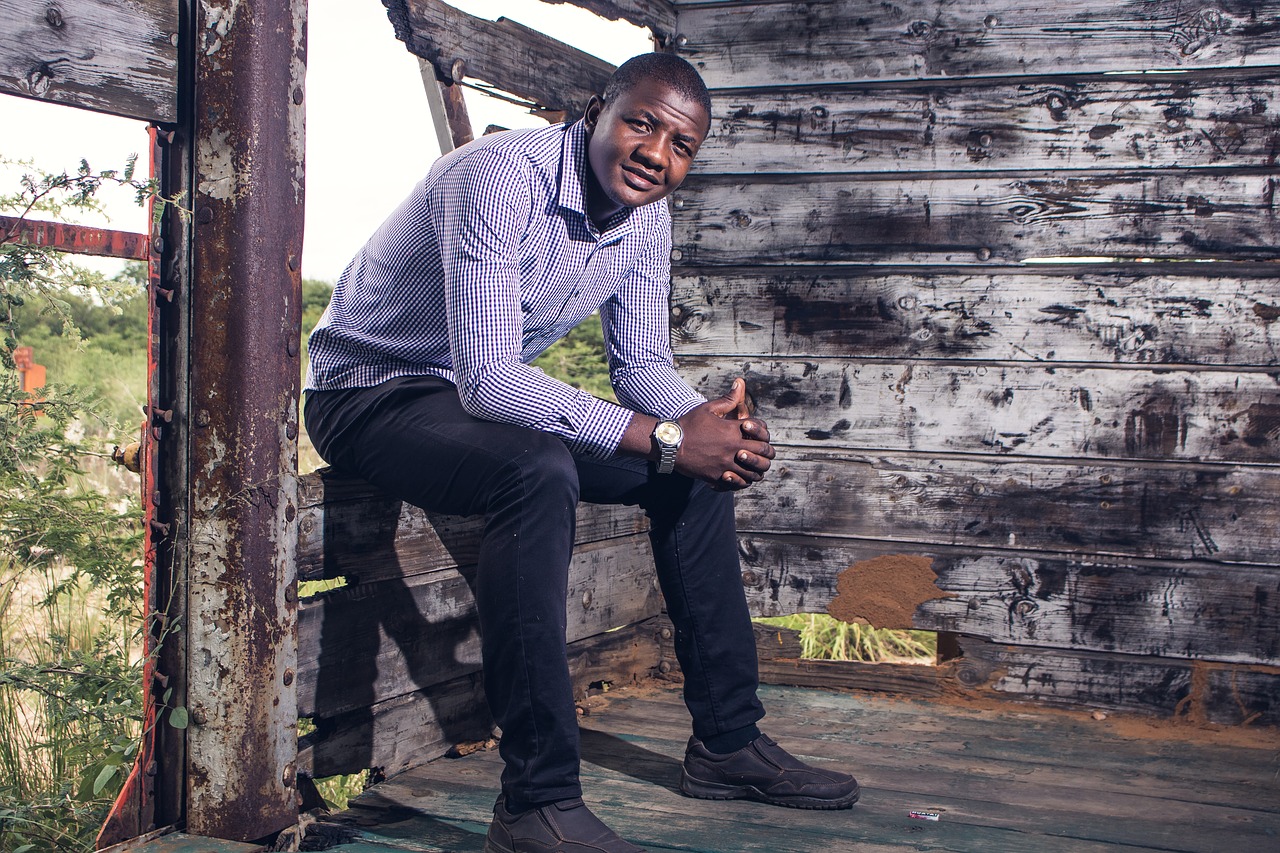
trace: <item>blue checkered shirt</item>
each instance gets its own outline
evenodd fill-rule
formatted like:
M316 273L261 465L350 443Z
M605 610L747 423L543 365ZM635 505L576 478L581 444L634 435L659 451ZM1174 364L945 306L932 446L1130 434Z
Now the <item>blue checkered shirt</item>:
M520 425L558 435L575 452L603 459L614 452L634 412L675 419L706 400L675 374L669 336L671 220L665 201L624 212L599 231L586 214L583 183L586 167L586 137L582 122L489 135L439 158L424 179L360 250L339 279L331 301L309 340L308 390L367 388L399 375L437 375L456 383L463 407L476 418ZM620 405L607 402L550 377L529 363L598 308L601 317L612 385Z

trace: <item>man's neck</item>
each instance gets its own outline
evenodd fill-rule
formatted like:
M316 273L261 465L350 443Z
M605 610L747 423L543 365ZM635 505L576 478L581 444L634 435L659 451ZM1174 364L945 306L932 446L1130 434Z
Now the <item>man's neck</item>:
M598 230L603 232L608 224L616 218L624 210L624 206L614 201L603 191L589 163L585 171L585 204L587 215Z

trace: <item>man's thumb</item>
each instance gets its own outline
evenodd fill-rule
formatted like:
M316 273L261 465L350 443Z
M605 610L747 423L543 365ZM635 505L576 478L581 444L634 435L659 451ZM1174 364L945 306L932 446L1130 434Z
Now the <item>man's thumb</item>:
M728 393L717 399L710 401L708 405L712 412L719 417L723 418L728 417L742 418L748 415L746 403L745 381L739 377L734 380Z

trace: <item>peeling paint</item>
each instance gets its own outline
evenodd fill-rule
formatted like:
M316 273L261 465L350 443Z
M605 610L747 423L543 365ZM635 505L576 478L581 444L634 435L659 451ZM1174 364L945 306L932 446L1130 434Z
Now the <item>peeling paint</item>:
M221 128L214 127L207 136L201 136L198 141L197 156L197 167L201 176L198 187L200 193L220 201L231 201L239 196L241 181L234 164L234 154L227 131ZM248 184L247 176L244 184Z
M223 48L223 40L234 26L241 0L228 0L227 5L216 4L207 0L201 0L201 4L205 26L205 30L203 34L204 54L211 57Z

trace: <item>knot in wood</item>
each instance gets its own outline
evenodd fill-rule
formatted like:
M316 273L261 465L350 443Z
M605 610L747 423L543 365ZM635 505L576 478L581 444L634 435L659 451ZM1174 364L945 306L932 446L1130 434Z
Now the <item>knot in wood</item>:
M759 587L762 583L762 579L756 572L749 570L742 572L742 582L745 587Z
M52 82L52 69L48 63L42 62L30 69L25 79L28 90L33 96L44 96L48 91Z
M1065 120L1066 114L1069 104L1066 98L1060 94L1054 93L1046 96L1044 103L1054 120L1060 121Z
M47 9L45 15L46 22L54 29L61 29L66 25L61 10L56 6L50 5Z
M926 21L920 20L909 23L907 30L907 34L910 38L922 40L928 39L934 33L934 28L932 24Z
M958 667L955 671L955 677L962 685L971 688L981 685L985 680L985 674L981 669L968 665Z
M1035 614L1039 608L1037 603L1030 599L1020 599L1013 604L1012 611L1017 617L1026 618Z

